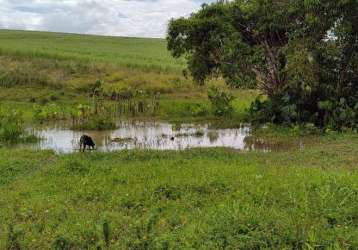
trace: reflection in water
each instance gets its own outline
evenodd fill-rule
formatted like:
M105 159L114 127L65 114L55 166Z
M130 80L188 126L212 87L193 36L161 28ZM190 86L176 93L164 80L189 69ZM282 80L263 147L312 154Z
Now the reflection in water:
M60 126L53 126L35 130L34 133L44 139L35 144L25 145L19 145L22 147L29 147L35 149L50 149L62 153L68 153L78 151L80 137L84 134L91 136L96 143L97 151L107 152L126 149L143 149L166 150L182 150L190 148L221 147L225 147L242 150L257 150L270 151L262 145L257 148L250 142L246 139L250 133L249 127L244 127L236 129L210 129L208 125L201 125L183 124L179 127L168 123L158 122L136 122L124 121L119 123L118 129L107 131L75 131L64 128Z

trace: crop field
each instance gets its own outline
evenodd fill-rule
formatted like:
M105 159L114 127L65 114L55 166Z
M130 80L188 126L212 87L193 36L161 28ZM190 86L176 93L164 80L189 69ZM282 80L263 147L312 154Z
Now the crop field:
M185 65L185 60L174 60L166 49L166 41L162 39L136 38L110 37L104 37L58 33L32 32L0 30L0 55L13 55L21 57L34 58L43 58L64 60L68 59L79 60L85 62L94 63L98 62L114 64L131 68L152 69L167 71L179 71L183 69Z
M128 150L113 152L91 152L62 154L55 151L16 147L15 146L43 140L28 133L29 128L50 124L69 124L73 130L91 129L96 131L115 128L117 119L170 121L175 125L182 123L211 123L221 128L236 129L247 121L248 108L257 97L264 98L257 89L230 89L221 78L211 78L205 86L199 86L189 77L182 74L185 64L185 59L174 60L166 50L166 41L162 39L146 39L0 30L0 249L335 249L358 249L358 135L352 130L339 132L325 131L309 126L280 127L270 124L260 127L252 127L249 139L262 145L266 143L274 145L270 150L249 152L225 148L201 148L178 151Z

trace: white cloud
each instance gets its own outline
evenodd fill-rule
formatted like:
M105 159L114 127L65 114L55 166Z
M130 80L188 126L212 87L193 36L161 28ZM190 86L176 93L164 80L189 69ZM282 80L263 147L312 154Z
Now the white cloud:
M175 18L188 15L199 8L202 3L207 2L212 2L215 0L0 0L0 28L13 29L38 30L92 34L129 36L144 37L164 37L166 30L168 21L173 17Z

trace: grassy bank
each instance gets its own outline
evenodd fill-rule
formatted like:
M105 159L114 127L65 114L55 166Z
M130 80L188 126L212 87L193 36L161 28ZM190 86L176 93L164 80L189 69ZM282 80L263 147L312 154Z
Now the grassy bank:
M358 245L357 237L358 231L358 173L356 168L358 139L356 135L346 134L313 138L304 150L279 151L265 154L255 153L243 154L235 151L222 149L195 150L180 152L168 152L133 151L105 154L90 153L59 156L47 151L39 152L0 149L0 190L2 194L0 198L0 248L13 247L40 249L52 247L62 249L90 249L98 247L113 249L264 249L356 249Z
M104 101L111 104L120 102L125 98L131 98L136 101L151 100L159 95L157 112L144 112L134 116L151 117L175 121L196 121L217 119L214 115L207 95L209 86L217 86L232 93L236 98L233 102L234 109L231 118L235 120L243 118L246 110L258 94L258 91L238 90L229 89L224 83L222 79L213 79L205 86L197 86L190 77L183 76L184 61L173 60L166 50L165 40L91 36L40 32L29 32L0 30L0 105L7 107L16 107L22 110L27 120L33 120L34 112L33 105L44 107L46 113L48 109L55 109L55 113L66 113L57 119L70 116L79 104L90 105L92 101L91 96L95 82L101 80ZM129 112L123 116L133 116L133 112ZM54 121L54 114L48 116Z

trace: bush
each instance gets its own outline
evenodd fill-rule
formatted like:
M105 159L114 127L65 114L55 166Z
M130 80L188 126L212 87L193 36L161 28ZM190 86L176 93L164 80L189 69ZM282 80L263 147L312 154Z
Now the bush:
M217 116L227 116L231 115L233 111L233 107L231 103L232 102L234 98L231 94L216 87L211 87L208 91L208 97L212 105L214 113Z
M263 101L258 97L251 105L249 112L249 118L250 122L257 124L267 123L284 124L289 125L297 122L300 120L298 116L297 110L297 106L295 104L291 104L289 97L284 97L276 99L268 99Z
M34 104L33 109L34 110L33 119L36 121L43 122L51 120L55 120L64 119L66 118L65 111L59 106L55 104L52 104L40 106L41 105Z
M52 248L55 250L68 250L73 249L74 245L69 239L63 236L58 236L53 243Z
M33 142L37 140L39 139L34 135L27 133L25 127L24 121L21 113L15 110L2 110L0 107L0 142L12 143L21 142Z
M190 115L191 116L196 117L200 117L205 116L209 113L208 106L207 108L204 104L198 103L184 103L179 106L180 110L177 110L175 111L177 115L186 116Z
M75 129L103 130L107 130L116 128L116 124L114 120L113 115L114 110L112 106L107 105L104 101L105 96L103 88L104 83L100 80L98 80L89 86L89 94L92 99L91 105L78 105L76 109L72 111L72 117L73 123L72 128Z
M346 128L357 129L358 119L358 104L353 100L354 96L348 99L343 97L335 99L332 98L324 101L320 101L312 106L318 106L314 108L309 107L309 102L302 103L296 99L286 94L284 97L277 97L262 101L258 97L252 104L249 111L249 118L250 122L258 124L269 123L289 125L304 124L312 124L317 127L324 129L343 130ZM317 111L312 112L313 109Z
M107 107L102 103L96 107L92 107L87 105L81 105L83 104L78 105L76 109L72 111L72 121L73 119L72 129L83 130L81 129L94 130L107 130L116 128L116 124L112 116L113 110L109 107Z
M4 142L8 142L12 143L17 142L28 142L33 141L37 139L34 135L28 135L25 130L25 127L21 112L10 110L0 110L0 141Z

